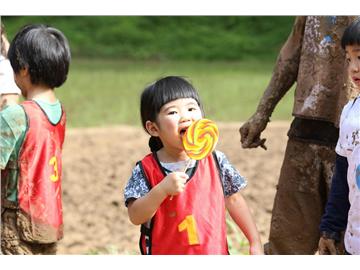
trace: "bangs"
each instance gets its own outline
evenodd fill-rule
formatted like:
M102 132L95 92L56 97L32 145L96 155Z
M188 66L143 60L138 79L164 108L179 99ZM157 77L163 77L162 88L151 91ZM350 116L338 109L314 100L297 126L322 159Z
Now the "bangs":
M341 45L344 50L346 46L359 45L360 45L360 19L357 19L345 30L341 40Z
M157 91L154 91L154 102L153 106L157 113L161 112L160 111L162 106L172 101L183 98L190 98L195 99L200 108L201 107L201 103L197 92L190 83L185 80L181 78L167 77L167 80L161 80L155 83L154 87Z

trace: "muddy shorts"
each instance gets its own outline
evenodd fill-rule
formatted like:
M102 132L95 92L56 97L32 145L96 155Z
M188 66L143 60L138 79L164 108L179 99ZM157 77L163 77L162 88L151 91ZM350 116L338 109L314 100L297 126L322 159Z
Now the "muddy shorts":
M272 214L269 242L265 246L265 253L270 254L313 254L316 252L320 235L319 226L325 207L330 189L336 154L333 147L325 146L298 141L293 139L289 139L287 146L278 184Z
M2 254L15 254L19 255L34 254L43 254L45 255L56 254L57 247L57 243L42 244L27 242L21 239L19 235L18 230L16 223L16 210L6 208L1 215L1 250Z

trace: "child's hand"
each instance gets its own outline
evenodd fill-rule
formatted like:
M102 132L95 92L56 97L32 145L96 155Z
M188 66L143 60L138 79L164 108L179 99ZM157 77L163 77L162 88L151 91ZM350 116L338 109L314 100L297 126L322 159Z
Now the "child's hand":
M258 242L257 242L250 244L250 246L249 251L250 255L264 255L264 253L262 245L260 241Z
M160 182L160 183L162 190L168 195L177 195L182 192L185 188L186 180L188 179L188 175L186 173L182 172L173 172L169 174Z

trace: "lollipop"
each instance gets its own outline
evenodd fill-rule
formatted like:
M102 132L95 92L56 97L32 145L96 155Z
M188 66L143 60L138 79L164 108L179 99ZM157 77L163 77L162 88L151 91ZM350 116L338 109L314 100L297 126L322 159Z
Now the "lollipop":
M186 172L187 168L191 163L191 159L200 160L208 156L215 148L218 140L219 134L218 128L214 122L208 119L200 119L191 124L187 130L182 138L182 142L186 153L190 158L185 167L184 172ZM174 196L170 196L170 200L172 200Z
M187 129L185 134L182 139L183 140L183 144L185 151L190 158L196 160L200 160L204 158L210 154L215 148L218 140L219 134L218 128L214 122L210 120L206 119L201 119L196 121Z

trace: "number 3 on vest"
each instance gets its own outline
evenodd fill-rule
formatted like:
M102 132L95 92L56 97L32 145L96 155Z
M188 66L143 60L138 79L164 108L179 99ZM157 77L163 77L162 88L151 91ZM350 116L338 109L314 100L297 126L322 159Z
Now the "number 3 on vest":
M54 172L55 173L51 175L50 178L51 181L54 182L58 181L58 167L57 160L55 156L54 156L50 159L49 164L51 166L53 166Z
M188 215L178 226L178 231L181 232L185 230L187 230L189 245L195 245L199 244L199 242L197 234L196 221L193 215Z

